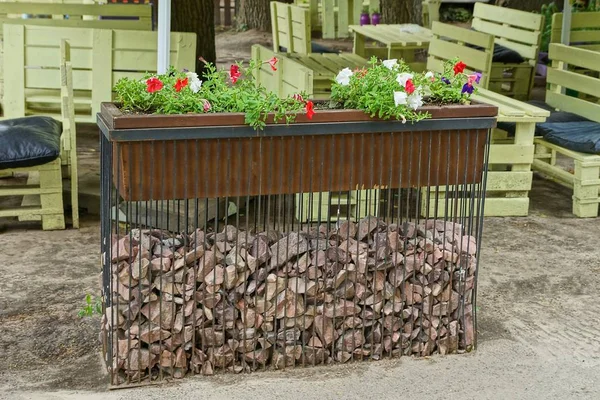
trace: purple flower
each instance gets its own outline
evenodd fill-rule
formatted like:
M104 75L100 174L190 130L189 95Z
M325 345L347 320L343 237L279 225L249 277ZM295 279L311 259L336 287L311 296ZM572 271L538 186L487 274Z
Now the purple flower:
M445 77L442 77L441 80L445 83L449 85L451 83L449 79Z
M482 73L478 72L475 73L476 76L475 83L479 84L482 76Z
M472 94L474 89L472 85L468 83L465 83L463 86L461 93L462 94L466 93L471 94Z

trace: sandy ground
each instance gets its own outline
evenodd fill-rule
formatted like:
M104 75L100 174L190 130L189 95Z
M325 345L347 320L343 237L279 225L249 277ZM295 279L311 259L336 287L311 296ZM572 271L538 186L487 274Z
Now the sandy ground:
M145 388L109 391L107 375L100 359L99 318L77 318L85 293L99 293L99 224L96 217L84 215L80 231L42 232L37 224L24 224L0 217L0 399L102 399L312 399L548 399L600 399L600 301L600 252L597 239L600 235L600 219L576 219L571 213L571 191L536 176L531 194L530 216L525 218L486 218L479 279L479 347L474 353L455 356L392 360L244 375L221 375L213 377L190 377L180 382ZM249 44L257 42L260 32L220 35L220 63L249 57ZM93 165L96 143L95 128L80 129L79 147L86 165ZM18 199L10 198L1 202L17 204Z

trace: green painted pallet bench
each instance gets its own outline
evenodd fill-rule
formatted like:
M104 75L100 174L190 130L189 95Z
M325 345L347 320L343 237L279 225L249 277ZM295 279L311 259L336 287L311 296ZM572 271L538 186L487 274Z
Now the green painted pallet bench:
M157 32L124 30L49 27L43 26L15 24L6 21L4 25L4 76L11 79L5 79L4 118L12 118L30 115L60 115L60 91L58 47L61 39L69 40L72 47L71 56L74 72L74 81L76 116L77 122L95 122L101 102L111 101L113 85L122 77L142 79L146 72L156 71L157 43ZM171 37L171 64L178 69L194 69L196 57L196 34L172 32Z
M493 129L489 151L489 168L486 185L485 216L528 216L529 200L528 194L531 189L533 173L531 168L534 158L534 135L536 122L544 122L549 115L548 111L486 89L479 89L478 93L473 96L473 101L491 104L498 107L498 114L497 121L502 122L511 122L516 125L515 134L511 137L504 131L497 129ZM434 201L436 192L432 190L428 201L426 195L422 196L421 211L424 216L443 216L450 213L459 213L466 210L470 210L471 201L477 199L477 194L467 193L456 194L454 186L436 188L439 192L437 206ZM457 217L461 215L451 215Z
M543 15L480 3L475 3L472 26L475 30L492 35L495 39L495 43L515 52L522 57L523 62L493 62L490 80L489 89L520 100L529 100L534 81L535 72L541 40L541 34L543 27Z
M546 93L546 103L558 110L572 113L596 122L600 124L600 78L590 76L583 74L578 70L600 72L600 52L554 43L550 45L549 56L552 61L552 67L548 69L547 81L550 86ZM600 194L600 154L591 154L570 150L542 138L536 138L535 143L536 147L535 158L533 168L553 180L573 189L573 213L579 217L595 217L599 216ZM573 161L573 171L567 171L556 164L558 154ZM579 98L562 94L567 88L588 95L584 98ZM564 64L576 67L576 70L564 70ZM600 142L600 136L595 139Z
M347 67L353 69L365 66L368 60L351 53L311 53L310 30L310 16L308 10L303 8L278 2L271 2L271 11L273 35L273 51L259 45L252 46L253 60L265 60L275 56L281 60L277 71L272 71L268 65L263 65L258 74L257 80L269 89L273 90L281 96L297 93L296 88L303 88L312 99L321 100L329 99L332 79L343 69ZM286 53L279 52L280 47L286 48Z
M61 87L61 111L62 133L60 137L58 158L49 161L38 154L30 153L32 147L28 146L27 154L20 154L21 160L26 156L31 159L29 165L16 166L3 169L0 171L12 174L28 174L28 180L26 185L0 184L0 196L24 196L23 205L17 208L0 209L0 217L17 217L22 221L41 220L43 230L65 229L65 213L63 199L63 177L70 178L72 213L72 224L74 228L79 228L78 198L78 180L76 142L75 119L73 99L73 82L72 67L69 61L69 45L63 40L61 44L61 52L55 56L61 61L59 75L56 77ZM27 119L18 119L20 126L27 126ZM44 136L43 142L48 142L48 136ZM10 135L10 130L4 132Z
M296 194L296 201L295 205L297 220L302 222L350 220L357 221L370 215L377 216L379 211L380 190L354 190L346 192L323 192Z
M480 32L473 31L463 28L435 21L432 24L432 29L433 37L429 44L427 64L426 69L438 72L443 72L443 66L446 61L457 57L466 64L466 72L480 72L482 75L479 86L485 88L488 86L491 71L494 40L493 36Z
M571 25L571 30L569 38L569 42L571 46L584 48L591 50L600 51L600 12L578 12L572 14ZM563 17L563 13L557 13L553 15L551 27L551 34L550 43L561 43Z
M294 0L295 5L309 10L312 30L318 31L322 31L322 38L327 39L345 38L350 36L348 30L349 25L359 23L360 15L364 7L368 7L370 10L379 9L379 0Z

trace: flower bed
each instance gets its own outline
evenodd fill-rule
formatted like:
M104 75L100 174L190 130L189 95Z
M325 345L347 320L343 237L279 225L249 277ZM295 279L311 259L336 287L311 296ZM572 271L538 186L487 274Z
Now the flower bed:
M405 355L427 356L436 353L445 354L471 350L474 341L473 304L477 245L474 237L466 235L461 224L431 220L418 224L387 225L373 216L356 223L347 221L331 231L324 225L286 234L270 231L252 234L228 225L220 234L198 230L190 235L172 235L164 231L136 230L113 240L111 266L113 305L107 309L101 326L104 331L113 329L114 338L111 364L121 383L165 376L182 377L188 372L211 374L217 369L239 372L268 367L278 368Z

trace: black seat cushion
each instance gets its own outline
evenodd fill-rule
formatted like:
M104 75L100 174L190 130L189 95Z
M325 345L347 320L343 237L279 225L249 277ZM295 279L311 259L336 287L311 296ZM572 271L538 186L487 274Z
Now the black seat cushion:
M42 165L58 158L60 154L60 139L62 131L62 124L51 117L34 116L0 121L0 169L27 167Z
M525 62L525 59L516 51L503 46L498 44L494 44L493 55L492 62L504 63L519 64Z
M314 53L339 53L339 51L334 50L314 42L311 42L311 52ZM279 46L279 51L284 53L288 51L285 47Z
M536 136L544 136L546 132L544 128L546 124L565 122L587 122L589 120L576 114L562 111L555 111L553 107L542 101L532 100L527 102L528 104L550 111L551 113L544 123L540 123L536 124ZM497 127L508 132L510 136L514 136L516 127L515 122L498 122Z
M544 139L553 144L575 151L594 154L600 154L600 123L589 121L584 122L560 122L549 124L545 124L544 129L545 130Z

